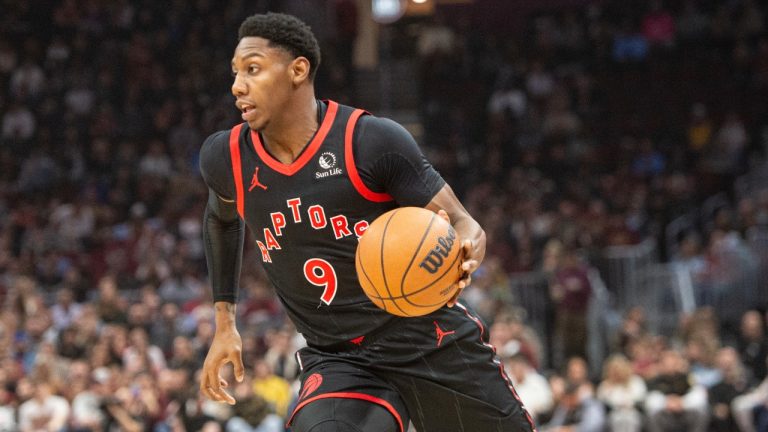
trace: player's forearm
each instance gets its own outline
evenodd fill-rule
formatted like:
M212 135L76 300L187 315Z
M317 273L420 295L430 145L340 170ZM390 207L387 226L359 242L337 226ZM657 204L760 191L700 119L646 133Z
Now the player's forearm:
M453 225L459 236L463 241L468 239L473 241L473 254L472 258L481 263L485 255L486 247L486 235L482 227L472 218L467 216L457 220Z
M214 302L223 301L233 303L237 302L237 294L241 267L244 236L244 223L237 217L231 218L226 214L222 215L221 206L209 201L204 214L203 233L206 258L213 295Z

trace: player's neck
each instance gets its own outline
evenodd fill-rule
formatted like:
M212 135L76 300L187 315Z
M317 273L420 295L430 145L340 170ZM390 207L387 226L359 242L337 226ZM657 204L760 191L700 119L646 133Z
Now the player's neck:
M317 102L312 91L296 98L294 103L286 107L284 112L289 114L282 116L261 131L264 144L273 157L284 163L288 164L294 161L313 137L319 126Z

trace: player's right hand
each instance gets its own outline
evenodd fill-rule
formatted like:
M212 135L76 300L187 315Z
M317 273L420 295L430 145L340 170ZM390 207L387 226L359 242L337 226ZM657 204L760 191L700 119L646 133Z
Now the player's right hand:
M235 327L217 329L203 366L200 382L200 390L203 395L214 401L235 405L236 400L224 390L230 385L221 375L221 368L228 363L232 363L236 381L242 382L244 375L244 368L242 358L242 338Z

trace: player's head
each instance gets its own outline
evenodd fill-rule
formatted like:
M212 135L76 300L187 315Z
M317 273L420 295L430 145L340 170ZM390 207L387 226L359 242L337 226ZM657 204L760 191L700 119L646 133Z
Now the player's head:
M276 13L255 14L245 19L239 28L238 37L239 41L232 60L232 69L234 77L232 92L238 100L237 106L242 111L254 111L244 116L252 129L261 129L267 125L271 119L272 114L284 111L297 89L311 88L321 58L319 44L308 26L297 18L289 15Z
M247 37L258 37L269 41L269 46L281 49L294 58L303 57L308 61L310 69L308 78L313 81L322 57L319 45L309 26L297 18L291 15L270 12L266 14L258 14L250 16L243 21L239 29L238 36L239 41Z

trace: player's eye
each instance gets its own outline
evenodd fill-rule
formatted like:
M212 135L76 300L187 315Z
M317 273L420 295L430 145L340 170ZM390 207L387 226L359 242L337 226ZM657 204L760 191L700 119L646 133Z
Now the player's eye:
M259 68L258 65L252 64L253 65L249 65L248 69L248 73L252 74L258 72Z

